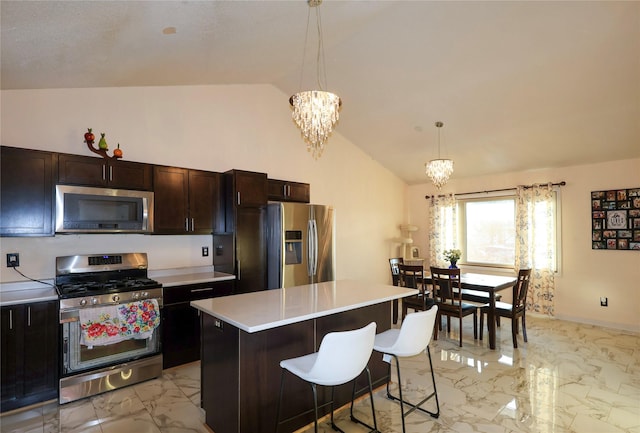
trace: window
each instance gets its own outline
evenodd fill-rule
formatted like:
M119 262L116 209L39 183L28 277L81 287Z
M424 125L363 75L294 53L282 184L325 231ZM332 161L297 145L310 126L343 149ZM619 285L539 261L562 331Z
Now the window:
M496 266L513 267L515 262L515 197L500 197L459 200L459 229L463 255L463 260L466 264Z

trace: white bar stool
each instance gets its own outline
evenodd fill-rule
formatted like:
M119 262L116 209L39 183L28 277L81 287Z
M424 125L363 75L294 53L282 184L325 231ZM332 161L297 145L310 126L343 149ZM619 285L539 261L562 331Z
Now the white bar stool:
M376 326L376 322L371 322L368 326L351 331L333 332L325 335L317 352L299 357L284 360L279 363L282 369L280 393L278 404L276 431L281 424L291 419L280 421L280 412L284 386L285 370L310 383L313 392L314 406L314 422L315 432L318 432L318 416L317 385L332 387L332 400L320 406L331 405L331 425L333 429L345 433L334 424L333 411L333 392L334 386L354 381L351 406L352 411L355 391L355 380L363 371L367 372L374 426L373 428L352 417L353 422L358 422L370 428L374 432L378 432L373 399L373 392L370 373L367 365L373 350Z
M400 402L403 432L405 432L405 417L417 409L438 419L440 411L433 367L429 346L433 332L438 309L437 305L426 311L408 314L403 321L400 329L390 329L375 336L374 350L392 356L395 360L397 370L399 397L394 396L390 393L389 384L391 377L391 363L389 359L389 380L387 384L387 397ZM433 384L433 392L416 404L410 403L403 399L399 357L412 357L426 350L428 356ZM435 396L436 412L431 412L419 406ZM412 407L405 413L404 408L405 404Z

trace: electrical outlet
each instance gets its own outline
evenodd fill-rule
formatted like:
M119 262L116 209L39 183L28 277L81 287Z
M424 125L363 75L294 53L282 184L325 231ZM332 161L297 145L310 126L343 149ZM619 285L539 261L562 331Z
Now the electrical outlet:
M602 307L607 307L608 305L608 298L606 297L601 297L600 299L600 303Z
M203 246L202 249L202 256L205 257L209 256L209 248L207 246Z
M7 267L11 267L16 268L14 267L19 267L19 254L17 253L7 253L6 257L7 261Z

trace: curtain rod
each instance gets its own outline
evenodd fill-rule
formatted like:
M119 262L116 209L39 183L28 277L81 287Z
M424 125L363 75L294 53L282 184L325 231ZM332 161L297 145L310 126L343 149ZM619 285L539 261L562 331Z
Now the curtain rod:
M458 194L454 194L457 195L465 195L485 193L502 192L507 191L516 190L516 188L505 188L503 189L486 190L482 191L469 192ZM557 183L552 183L552 186L566 186L566 181L562 181ZM536 185L525 185L523 186L526 190L527 189L534 187ZM425 199L429 199L432 197L436 197L434 196L425 195ZM438 195L438 197L443 197L446 195ZM543 184L539 184L537 185L541 185Z

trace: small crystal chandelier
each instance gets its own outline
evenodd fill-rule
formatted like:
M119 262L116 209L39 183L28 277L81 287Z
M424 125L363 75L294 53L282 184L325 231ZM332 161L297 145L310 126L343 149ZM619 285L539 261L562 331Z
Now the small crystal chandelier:
M339 96L333 93L324 91L320 79L321 69L326 84L326 74L320 13L319 6L323 0L308 0L309 10L307 22L307 37L309 30L309 19L311 8L315 6L318 37L317 68L317 82L320 90L311 90L298 92L289 98L289 102L293 109L292 118L301 131L302 136L307 145L307 149L316 160L321 156L324 149L324 145L339 118L339 112L342 102ZM305 52L303 56L303 66L302 71L304 71L304 58L306 54L306 37L305 40Z
M453 172L453 161L449 159L442 159L440 156L440 129L443 125L443 122L438 121L434 124L438 129L438 158L425 163L425 171L432 181L435 186L439 189L446 183Z

